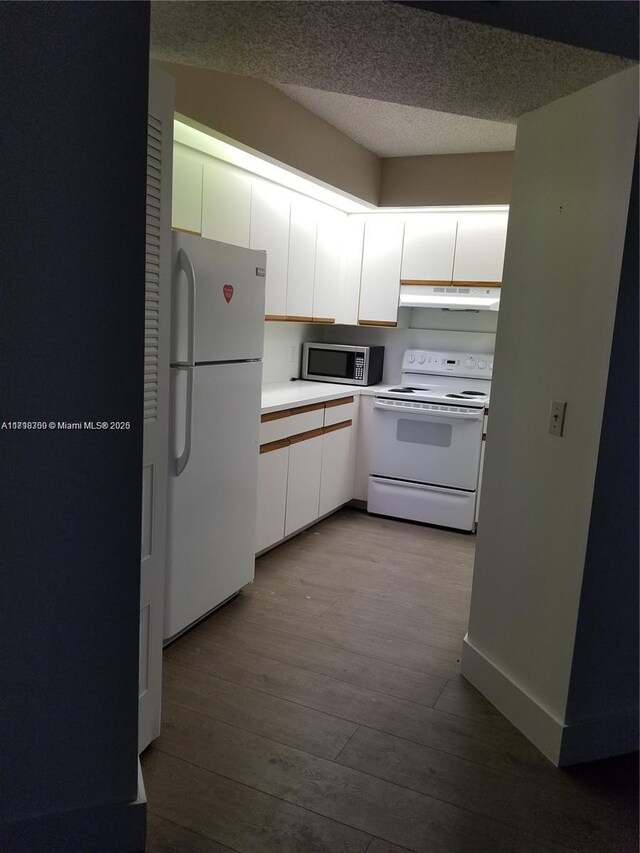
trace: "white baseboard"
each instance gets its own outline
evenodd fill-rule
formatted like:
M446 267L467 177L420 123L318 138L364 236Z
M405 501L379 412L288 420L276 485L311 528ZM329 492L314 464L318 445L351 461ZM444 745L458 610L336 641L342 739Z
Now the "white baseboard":
M472 645L467 634L464 639L461 661L461 673L549 759L558 767L562 742L563 724L524 690Z
M467 634L464 639L461 660L461 673L472 684L546 756L557 766L565 766L597 760L634 751L638 749L638 716L637 709L609 714L603 717L567 725L542 705L472 644Z

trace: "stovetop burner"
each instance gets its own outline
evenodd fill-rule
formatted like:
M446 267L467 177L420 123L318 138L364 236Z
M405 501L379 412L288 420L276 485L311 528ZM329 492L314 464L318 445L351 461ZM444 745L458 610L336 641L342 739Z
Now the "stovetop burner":
M401 387L393 388L389 389L388 388L389 392L404 393L425 392L430 390L429 388L425 388L408 386L403 386Z
M451 393L444 395L448 398L463 399L467 399L477 397L486 397L486 394L483 392L469 391L463 391L459 393Z

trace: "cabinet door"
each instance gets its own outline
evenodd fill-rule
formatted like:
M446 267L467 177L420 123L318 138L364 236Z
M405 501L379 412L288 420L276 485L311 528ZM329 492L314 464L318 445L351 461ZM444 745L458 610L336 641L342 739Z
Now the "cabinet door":
M257 553L275 544L284 538L288 467L289 463L289 445L278 446L277 441L272 448L268 446L261 448L258 469L258 480L256 538L255 549Z
M358 322L362 325L396 325L397 321L404 222L399 216L387 215L371 215L365 222L360 299Z
M345 224L341 249L342 298L340 314L335 318L338 323L348 325L357 325L360 294L364 233L364 218L357 215L349 215Z
M406 281L423 281L435 284L450 284L452 280L457 226L457 219L454 214L440 215L412 215L405 220L404 239L402 257L401 280Z
M197 233L201 233L202 223L202 203L203 165L201 155L182 145L175 143L173 155L172 222L173 227Z
M287 286L287 307L286 314L291 318L299 317L303 321L310 321L312 317L317 225L318 218L317 205L301 196L293 196L291 206Z
M291 534L316 520L319 514L319 499L321 475L323 435L321 431L316 436L291 443L289 450L289 467L287 489L287 502L285 526L285 535Z
M468 282L501 283L506 240L508 213L506 212L461 214L458 218L458 225L453 278L453 282Z
M248 174L226 163L210 158L204 165L202 203L202 236L211 239L244 247L249 247L251 182Z
M327 428L323 436L322 465L319 511L320 516L332 511L353 498L354 466L353 430L350 420L347 425L339 424Z
M340 278L340 259L342 238L347 215L324 206L320 210L317 228L317 234L312 314L314 320L326 320L335 321L340 312L341 295Z
M287 276L291 195L288 191L266 181L255 179L252 185L251 201L250 248L266 250L267 256L266 293L265 314L274 319L286 316Z

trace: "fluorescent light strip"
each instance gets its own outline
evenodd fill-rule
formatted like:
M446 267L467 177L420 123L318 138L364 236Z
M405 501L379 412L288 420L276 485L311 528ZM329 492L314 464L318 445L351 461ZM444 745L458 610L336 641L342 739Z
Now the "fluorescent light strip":
M209 155L348 213L386 214L455 213L480 211L487 212L503 212L509 210L509 205L431 206L415 207L377 207L345 192L336 189L299 171L242 144L187 117L178 114L174 122L174 140Z
M201 125L184 117L174 119L174 140L180 143L238 167L348 213L360 213L375 210L372 206L345 193L340 192L293 169L281 165L276 161Z

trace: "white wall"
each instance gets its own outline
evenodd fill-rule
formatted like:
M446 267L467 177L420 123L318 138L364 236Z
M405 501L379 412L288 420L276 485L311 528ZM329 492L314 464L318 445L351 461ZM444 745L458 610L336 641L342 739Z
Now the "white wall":
M367 345L385 345L384 373L382 381L389 384L399 382L403 353L410 348L472 352L492 354L494 350L497 314L490 312L468 313L446 312L436 309L413 309L411 323L418 323L432 328L386 328L343 326L327 326L322 328L323 337L317 339L328 342ZM321 327L310 327L314 330Z
M301 357L301 345L304 340L317 340L322 327L316 325L286 322L265 322L265 332L263 370L263 383L281 382L300 377Z
M491 401L491 428L487 445L469 631L462 659L462 671L554 761L559 759L571 671L619 279L637 127L638 73L634 68L528 114L519 121L499 327ZM560 438L547 433L551 400L567 400L565 435Z
M265 328L265 342L263 382L281 382L300 376L301 342L306 341L385 346L384 383L399 382L402 359L405 350L411 348L454 350L492 354L494 350L498 314L493 312L449 312L436 309L404 309L411 326L407 328L378 328L337 325L305 324L282 322L267 322Z

